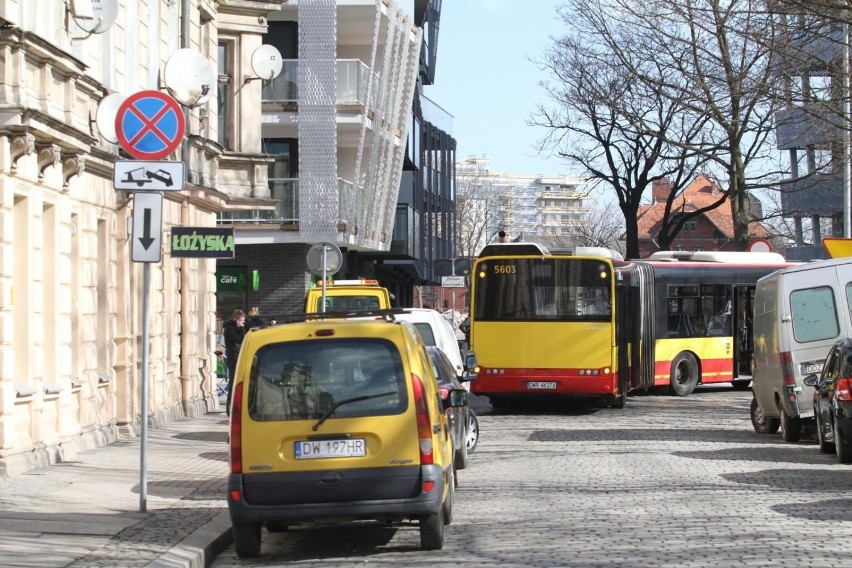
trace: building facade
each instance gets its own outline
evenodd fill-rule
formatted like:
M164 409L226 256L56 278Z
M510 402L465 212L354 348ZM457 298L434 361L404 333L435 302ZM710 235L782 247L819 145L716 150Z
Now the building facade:
M687 251L736 251L730 200L726 199L719 206L687 220L671 245L670 250ZM671 192L671 182L665 178L652 183L652 203L642 206L637 213L637 227L640 258L646 258L661 249L657 239L665 212L667 201ZM671 206L670 223L676 223L679 216L713 205L723 196L721 191L706 175L700 175L676 197ZM769 230L759 222L752 220L749 225L749 235L750 243L766 244L771 236ZM750 209L754 216L759 216L762 208L758 200L751 196L752 201Z
M589 208L586 203L585 179L572 176L528 176L490 171L490 160L486 157L469 156L457 164L457 181L459 189L459 216L463 218L460 231L460 255L474 258L485 244L496 241L498 233L502 230L511 239L534 241L553 246L568 246L589 213Z
M314 243L329 242L340 248L344 260L335 278L376 278L393 292L397 305L412 305L414 287L433 278L432 259L449 256L454 230L454 148L450 116L422 94L422 86L433 81L440 9L440 0L397 2L390 0L310 0L283 4L271 18L263 41L276 47L283 56L283 73L263 84L260 126L263 152L269 155L268 206L258 206L256 201L220 213L218 224L235 228L236 258L218 263L220 276L240 272L246 286L218 295L225 317L234 308L256 305L270 318L301 311L306 290L318 278L307 271L306 254ZM231 49L220 42L221 53Z
M259 305L264 316L300 311L311 278L305 255L314 242L332 242L345 253L341 276L381 276L409 306L414 285L434 277L432 257L451 253L454 233L454 150L450 116L421 95L421 86L434 80L440 0L302 0L296 1L214 0L0 0L0 105L0 476L73 458L78 451L137 434L141 418L141 382L147 373L149 422L155 424L202 413L217 406L214 352L218 317L228 317L232 309ZM186 95L186 80L197 70L188 68L178 84L169 84L165 68L178 50L188 50L210 63L212 80L198 85L196 101L182 108L187 128L179 147L162 159L184 162L187 176L183 190L163 192L160 262L149 262L150 282L145 291L142 264L132 256L134 192L115 190L115 161L131 159L110 131L106 97L150 90ZM236 258L223 260L171 256L170 237L174 227L233 227ZM282 71L277 77L261 57L272 44L281 55ZM144 374L141 361L146 323L149 359ZM149 299L148 322L143 322L143 299Z
M848 93L844 93L844 39L840 22L821 21L812 15L793 15L782 17L782 23L787 31L785 51L776 58L777 73L782 81L783 108L775 114L777 148L787 155L790 171L789 180L781 184L781 215L794 221L795 244L785 251L789 260L811 260L828 256L821 244L822 236L843 236L844 194L850 191L844 172L844 142L842 134L846 130L843 105ZM830 234L823 235L823 226ZM809 221L807 231L803 221Z

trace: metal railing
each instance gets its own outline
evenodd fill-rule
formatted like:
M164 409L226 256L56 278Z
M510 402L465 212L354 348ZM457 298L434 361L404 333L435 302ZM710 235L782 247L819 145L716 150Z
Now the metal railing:
M297 224L300 219L299 190L299 178L269 178L269 185L272 199L278 202L274 210L232 210L220 212L216 221L221 224L263 223L268 224ZM358 196L360 188L348 180L338 178L337 182L338 200L338 222L358 224L357 213Z
M369 71L366 65L359 60L341 59L336 62L337 79L336 84L336 104L358 104L367 105L367 90L369 78ZM262 85L262 102L278 104L297 104L299 97L299 60L283 60L282 72L277 77ZM379 77L374 74L372 78L374 96L378 91Z

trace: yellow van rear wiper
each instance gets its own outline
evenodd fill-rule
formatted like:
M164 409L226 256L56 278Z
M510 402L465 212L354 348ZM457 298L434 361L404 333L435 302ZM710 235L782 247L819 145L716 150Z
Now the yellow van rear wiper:
M319 426L331 416L336 410L336 409L345 404L367 400L396 394L396 390L387 392L360 396L342 400L333 405L330 409L325 412L312 427L312 431L317 431Z

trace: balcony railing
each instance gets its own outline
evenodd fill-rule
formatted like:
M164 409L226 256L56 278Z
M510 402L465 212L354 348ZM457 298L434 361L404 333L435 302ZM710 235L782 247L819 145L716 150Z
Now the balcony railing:
M367 106L367 97L368 83L370 76L367 66L359 60L346 60L336 61L337 82L336 104L359 104ZM262 90L262 103L268 103L294 105L298 103L299 95L299 60L284 60L282 71L278 77L263 85ZM374 74L372 78L374 96L378 91L379 77Z
M426 121L449 135L453 135L453 116L423 94L419 95L423 117Z
M298 224L300 217L299 192L299 178L269 178L269 185L272 199L278 201L275 210L237 210L220 212L218 216L218 224L245 224L249 223L293 225ZM337 182L338 194L338 222L358 224L357 214L358 189L351 181L338 178Z

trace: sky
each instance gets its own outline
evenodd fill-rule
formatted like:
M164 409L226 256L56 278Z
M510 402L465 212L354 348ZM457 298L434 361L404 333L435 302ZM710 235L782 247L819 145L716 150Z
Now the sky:
M425 95L453 116L453 135L457 142L457 159L461 160L469 155L487 155L490 159L490 171L519 175L575 175L579 173L558 158L536 155L535 142L546 134L546 130L526 125L537 103L551 104L539 82L547 78L530 59L541 59L553 36L560 36L565 28L556 13L559 0L448 0L441 3L435 84L424 88Z

